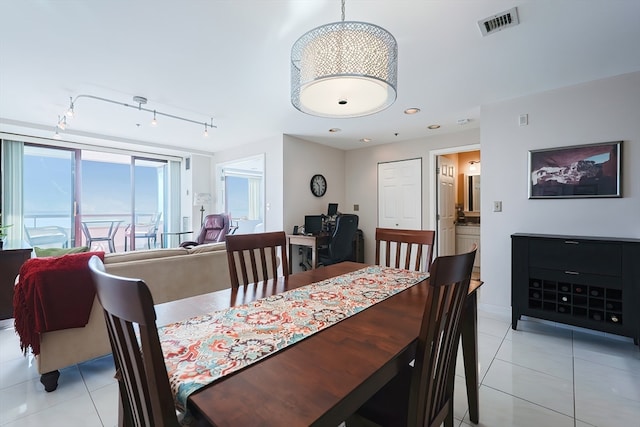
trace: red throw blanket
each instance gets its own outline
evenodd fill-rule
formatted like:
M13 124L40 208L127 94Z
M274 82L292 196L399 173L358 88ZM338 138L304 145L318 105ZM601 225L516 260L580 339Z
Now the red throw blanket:
M104 260L104 252L85 252L87 253L70 254L59 257L32 258L23 264L20 270L19 282L14 289L13 305L15 320L15 329L20 337L21 348L25 355L30 346L34 355L40 354L40 334L45 332L85 326L89 319L95 294L95 290L88 266L88 259L95 254Z

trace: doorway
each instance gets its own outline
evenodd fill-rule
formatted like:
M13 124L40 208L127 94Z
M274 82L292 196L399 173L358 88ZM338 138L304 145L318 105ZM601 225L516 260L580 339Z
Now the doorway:
M431 217L431 227L436 230L436 256L467 252L474 242L478 247L474 269L479 275L480 261L480 199L480 147L478 143L473 145L437 150L430 152L430 170L437 171L438 175L433 175L430 185L430 205L435 207ZM453 180L452 187L445 188L444 182ZM472 187L468 188L466 183L472 183ZM476 202L465 203L469 199ZM453 193L453 197L448 197L449 193ZM446 164L446 177L444 169Z
M263 154L218 164L216 168L217 180L219 184L217 191L218 210L231 216L233 234L243 234L263 232L266 228L264 223L265 213L265 183L264 170L265 158Z

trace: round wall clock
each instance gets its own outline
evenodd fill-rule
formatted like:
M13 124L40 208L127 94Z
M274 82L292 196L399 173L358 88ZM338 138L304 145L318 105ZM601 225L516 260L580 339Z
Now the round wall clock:
M311 179L310 184L310 188L313 195L317 197L322 197L326 192L327 188L327 184L326 180L324 176L320 174L315 174Z

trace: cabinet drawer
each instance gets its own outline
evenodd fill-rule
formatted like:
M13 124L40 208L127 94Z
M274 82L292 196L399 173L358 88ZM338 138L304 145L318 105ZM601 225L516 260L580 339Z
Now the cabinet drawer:
M600 275L618 276L622 274L622 244L589 242L567 239L556 239L552 240L542 239L529 239L529 262L531 267L537 267L541 268Z
M586 273L573 274L562 270L552 270L536 268L531 268L529 271L529 277L539 279L556 281L559 283L568 283L597 286L612 289L622 289L622 278L620 277L608 275L597 275Z

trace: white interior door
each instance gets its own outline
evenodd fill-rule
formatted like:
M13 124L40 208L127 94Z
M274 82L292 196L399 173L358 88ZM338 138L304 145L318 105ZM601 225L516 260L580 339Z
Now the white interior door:
M408 160L382 163L378 163L378 226L383 228L422 229L422 158Z
M438 186L438 197L437 201L438 207L438 256L455 255L455 196L454 177L456 173L454 162L446 157L438 156L438 168L436 169Z

